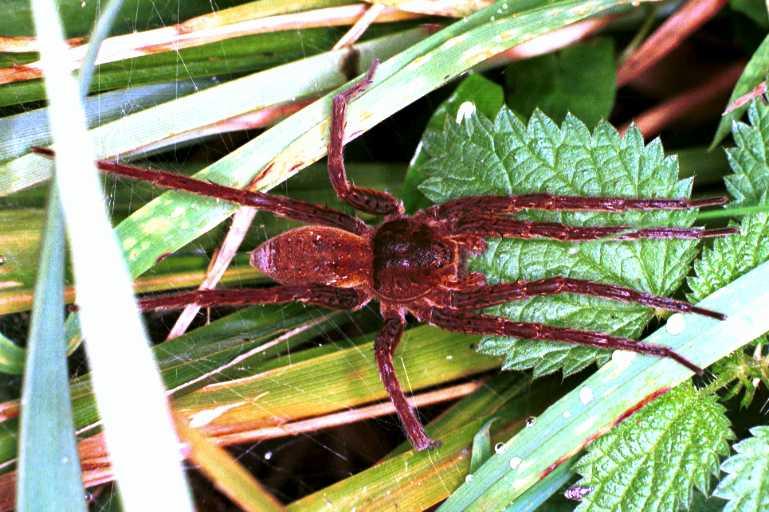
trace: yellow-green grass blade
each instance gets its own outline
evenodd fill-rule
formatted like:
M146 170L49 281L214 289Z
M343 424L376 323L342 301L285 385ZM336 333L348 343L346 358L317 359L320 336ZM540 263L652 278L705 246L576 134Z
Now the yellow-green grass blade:
M591 0L587 2L565 1L512 16L500 6L486 9L420 42L381 65L373 86L350 104L347 125L349 133L360 134L388 116L491 55L559 27L628 3L622 0ZM197 174L198 178L235 186L244 186L260 174L255 186L262 190L270 189L324 155L328 139L330 95L329 94ZM236 210L236 206L176 192L167 192L121 223L117 229L133 275L137 276L153 266L160 256L176 250L211 229Z
M650 399L690 378L691 372L673 361L616 350L611 361L577 388L556 403L540 416L535 424L507 442L504 451L495 455L441 507L441 511L468 510L498 510L500 506L515 502L525 491L583 448L591 440L610 429L619 420ZM769 264L763 264L705 299L698 305L727 314L727 320L719 321L695 315L684 315L684 331L661 328L643 341L668 346L701 367L706 367L748 343L769 330L769 318L766 314L766 305L769 300Z
M148 55L97 66L98 80L91 85L90 92L101 92L121 88L172 81L190 81L193 85L198 79L227 77L266 69L324 52L344 33L344 28L317 28L298 31L276 32L223 40L219 42L182 50ZM0 86L0 106L16 105L40 100L45 98L41 80L28 80L9 83ZM414 23L375 26L369 35L388 33Z
M174 402L175 409L187 416L209 417L212 409L227 411L205 422L206 427L232 426L243 423L274 425L290 420L319 415L388 398L381 383L373 353L373 334L361 344L333 351L321 350L315 358L312 349L306 359L299 361L292 355L275 361L272 367L231 382L225 382L199 389L181 397ZM444 331L427 325L408 330L395 356L395 363L400 379L407 391L417 390L477 374L498 366L498 359L479 354L472 347L477 338Z
M0 333L0 372L11 374L21 374L24 366L26 351L17 345L7 337Z
M40 270L36 287L23 384L22 401L24 405L20 425L18 478L17 483L17 511L32 511L56 508L75 511L86 509L71 409L64 328L64 305L63 301L65 242L63 219L54 184L48 211L45 239L40 257Z
M175 389L177 394L188 392L211 381L225 380L251 374L272 364L276 357L285 352L291 353L293 360L300 358L303 351L297 352L307 341L320 335L331 332L347 321L346 313L335 313L297 305L246 308L172 340L152 347L160 368L163 380L168 389ZM98 419L89 374L75 378L71 383L72 406L76 427L81 430L93 426ZM16 453L16 422L13 418L0 424L0 465L12 460ZM239 356L274 343L271 348L265 348L247 359L238 363L237 368L220 369ZM355 323L365 327L369 325L374 328L372 314L357 314L354 318ZM17 404L5 403L2 408L5 414Z
M285 509L231 454L194 429L188 426L182 418L177 417L176 425L181 439L185 441L189 447L190 451L189 457L219 490L226 495L245 512L279 512Z
M160 2L144 0L126 0L113 27L114 33L123 33L139 29L147 29L178 22L191 17L210 13L212 8L210 2ZM57 3L65 31L67 37L83 36L89 34L102 8L99 2L82 2L82 0L58 0ZM0 12L0 33L6 36L34 36L35 32L32 21L32 8L29 0L4 0ZM222 7L227 7L240 2L231 0L225 0L216 4Z
M133 114L91 130L98 156L104 157L135 151L151 146L175 134L186 132L255 110L320 94L343 83L349 66L353 65L354 72L362 71L375 56L387 58L425 37L428 32L424 27L358 44L352 49L342 49L307 58L234 80ZM0 196L10 194L36 184L50 177L52 163L49 159L33 154L28 154L0 165ZM351 55L359 56L356 70ZM231 180L231 184L246 184ZM256 171L251 167L252 175Z
M465 480L473 478L468 472L470 465L470 451L474 436L491 417L495 417L493 441L503 439L524 427L527 416L539 413L556 394L561 383L555 379L542 380L533 391L530 379L522 374L505 373L495 376L474 393L462 399L426 427L430 436L441 441L440 449L417 453L408 446L397 450L380 463L290 504L288 509L293 512L346 510L371 511L425 510L444 499Z

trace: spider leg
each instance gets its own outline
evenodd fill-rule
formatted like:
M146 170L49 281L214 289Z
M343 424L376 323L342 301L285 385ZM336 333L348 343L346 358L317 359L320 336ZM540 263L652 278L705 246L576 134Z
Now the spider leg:
M668 347L605 334L568 328L555 327L537 323L515 322L504 318L468 312L434 308L417 311L417 317L423 321L450 331L477 334L508 336L525 339L557 341L606 349L624 350L672 359L694 372L701 375L704 370Z
M417 416L413 408L409 403L399 384L393 363L393 353L401 339L404 330L405 322L401 315L393 315L385 318L385 322L375 341L375 355L381 379L411 444L415 450L420 451L439 446L439 442L435 441L428 437L421 422Z
M330 181L339 198L345 201L358 210L379 215L402 214L404 210L402 202L387 192L359 187L351 183L347 176L344 161L345 116L349 101L371 84L378 61L375 60L366 74L360 82L340 93L333 98L330 139L328 150L328 169Z
M450 305L459 310L476 310L530 297L566 293L572 293L595 296L625 302L631 302L655 308L678 312L699 314L721 320L726 319L723 314L693 305L687 302L665 297L658 296L624 287L565 277L556 277L532 281L523 281L483 286L472 290L451 292Z
M106 160L100 160L95 163L99 169L107 173L149 182L159 187L185 191L204 196L220 199L270 212L276 215L308 223L325 225L339 228L358 234L365 234L369 229L364 222L356 218L330 208L282 196L233 188L192 178L171 172L150 170ZM34 147L31 151L47 156L53 156L53 149Z
M248 289L200 290L143 298L139 300L139 306L144 311L180 309L190 304L196 304L201 307L224 306L239 306L263 304L276 304L294 302L302 302L332 309L353 310L363 307L369 300L368 296L352 288L338 288L321 285L309 285L305 286L278 286Z
M585 241L606 239L617 240L662 239L700 239L718 237L739 233L739 228L731 227L708 229L699 228L663 227L644 228L638 229L626 226L583 227L566 225L557 223L524 221L503 217L477 217L463 216L450 223L450 235L464 235L468 234L494 238L513 238L526 239L538 237L567 241Z
M490 213L512 213L525 209L568 211L596 211L619 212L631 210L679 210L721 205L725 204L729 199L725 196L721 196L698 199L672 199L597 197L565 196L545 194L528 194L513 196L471 196L455 199L426 209L425 213L437 219L451 218L458 216L486 216Z

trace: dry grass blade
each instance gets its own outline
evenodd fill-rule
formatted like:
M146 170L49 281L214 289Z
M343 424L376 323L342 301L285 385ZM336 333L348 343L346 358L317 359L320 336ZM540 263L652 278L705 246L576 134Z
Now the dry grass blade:
M690 113L702 107L702 105L726 95L731 89L744 68L744 63L738 63L724 69L717 73L708 81L667 100L660 104L644 112L634 119L633 123L641 130L645 138L651 138L658 134L668 125L684 117ZM628 126L627 124L620 130L624 133Z
M351 6L334 7L284 15L233 22L190 32L183 24L112 37L105 40L95 64L101 64L200 46L228 39L250 35L289 30L297 30L320 27L352 25L367 11L365 3ZM42 70L40 60L28 64L0 69L0 84L40 78ZM382 23L416 19L419 15L390 8L380 13L375 22ZM81 64L87 50L87 44L70 49L66 60L71 70L77 69Z
M622 65L617 73L617 83L619 87L625 85L633 80L665 56L702 25L718 13L727 2L723 0L689 0L686 4L664 22Z
M225 450L213 441L193 428L189 427L184 419L176 416L176 427L182 441L186 442L189 449L189 457L209 479L212 483L242 509L247 512L279 512L285 510L281 503L275 498L242 466Z

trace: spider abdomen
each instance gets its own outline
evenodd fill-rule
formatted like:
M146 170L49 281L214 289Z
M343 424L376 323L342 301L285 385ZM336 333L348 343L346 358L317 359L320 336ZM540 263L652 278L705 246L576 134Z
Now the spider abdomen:
M251 265L279 283L289 285L313 283L346 288L367 286L370 280L372 263L368 240L361 236L336 228L324 226L306 226L290 230L268 240L252 251L250 259Z
M372 288L379 297L392 302L407 302L423 296L453 278L456 273L458 256L455 244L448 241L426 222L405 217L383 223L377 230L372 239L373 266L372 277Z

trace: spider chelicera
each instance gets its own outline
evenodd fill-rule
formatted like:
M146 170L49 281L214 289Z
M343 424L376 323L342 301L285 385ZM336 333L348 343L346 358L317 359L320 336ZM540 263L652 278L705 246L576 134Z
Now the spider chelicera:
M373 227L354 217L326 207L276 195L239 190L166 172L152 171L109 161L97 162L100 170L153 183L161 187L178 189L246 205L309 224L275 236L251 252L250 263L279 284L271 287L231 290L201 290L143 299L139 302L144 310L176 309L194 303L202 307L303 302L328 308L358 310L372 300L378 300L384 324L375 341L375 355L381 379L413 448L421 451L439 444L429 438L399 384L393 364L393 353L403 334L408 312L421 322L464 333L509 336L525 339L555 341L669 357L698 374L703 370L670 348L595 332L511 320L477 312L491 306L535 296L574 293L636 303L669 311L696 313L723 320L724 315L683 302L618 286L564 277L486 285L483 275L466 270L467 257L484 252L486 238L546 238L564 241L662 239L697 239L723 236L737 232L732 228L713 229L664 227L633 229L626 226L586 227L516 220L511 215L524 209L619 212L629 210L686 209L725 204L726 197L699 199L650 199L561 196L537 194L506 197L480 196L459 198L406 215L401 201L388 193L354 186L347 178L343 158L345 113L349 99L371 84L376 62L360 82L334 97L328 159L329 179L338 196L358 210L384 216L383 222ZM35 152L52 155L51 149L35 148Z

